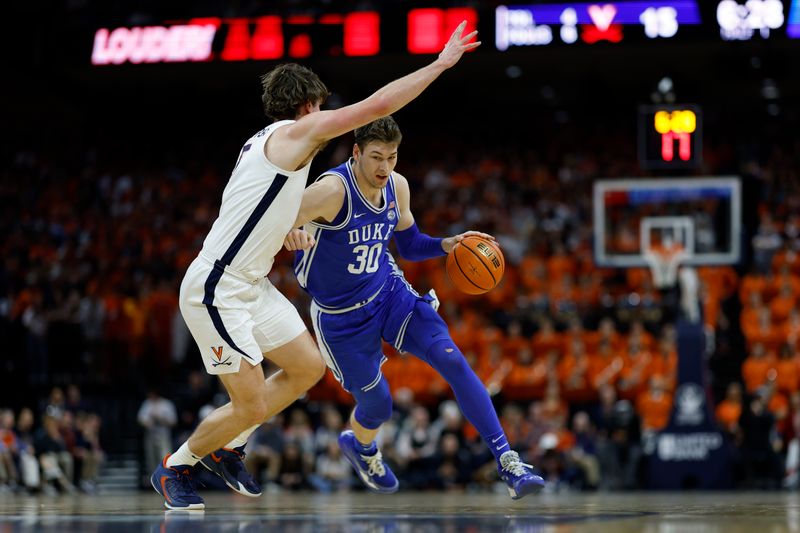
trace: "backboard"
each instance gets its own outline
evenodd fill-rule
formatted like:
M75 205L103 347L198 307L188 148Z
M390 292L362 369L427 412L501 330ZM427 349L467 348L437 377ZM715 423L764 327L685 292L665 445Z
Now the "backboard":
M701 178L677 178L602 180L595 182L593 200L594 234L594 254L596 265L606 267L648 267L647 252L655 246L679 244L687 255L681 262L688 265L719 265L737 263L740 257L741 215L741 185L738 177L705 177Z

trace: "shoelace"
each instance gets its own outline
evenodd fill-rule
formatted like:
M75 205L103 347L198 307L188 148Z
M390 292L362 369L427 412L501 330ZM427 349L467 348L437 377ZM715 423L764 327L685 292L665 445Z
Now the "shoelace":
M172 480L176 486L178 495L182 497L185 496L191 496L196 495L196 481L188 470L184 473L176 469L172 469L177 473L176 479Z
M533 468L533 466L522 462L517 452L511 451L501 455L501 463L502 469L516 476L523 476L529 474L528 470L525 468Z
M361 455L362 459L366 462L369 468L368 471L368 475L371 476L377 474L380 476L385 476L385 468L384 464L382 460L382 455L380 451L378 451L373 455L367 456L365 455Z

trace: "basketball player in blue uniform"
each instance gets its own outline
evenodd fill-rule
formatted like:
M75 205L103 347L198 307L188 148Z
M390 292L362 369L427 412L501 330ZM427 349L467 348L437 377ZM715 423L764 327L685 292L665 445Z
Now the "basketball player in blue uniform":
M543 479L533 474L515 451L511 450L487 391L449 335L447 325L437 313L438 303L433 292L421 297L404 278L386 247L393 237L400 253L407 260L417 261L446 255L465 236L478 235L492 240L492 236L472 231L442 240L420 233L410 209L410 193L407 179L394 171L401 134L397 124L391 117L384 117L356 130L352 159L325 173L305 191L295 227L305 226L288 233L285 244L289 250L296 250L295 273L301 286L312 296L311 316L319 347L328 366L342 386L355 397L357 404L350 418L351 429L339 435L340 447L365 485L374 492L392 493L398 489L398 480L383 461L374 439L380 427L392 415L392 397L380 366L387 360L381 350L383 338L401 352L410 352L432 366L448 381L465 416L476 428L496 458L498 470L514 500L543 487Z
M415 98L445 70L455 65L465 52L481 44L469 42L477 32L464 35L465 21L457 27L437 59L430 64L383 87L365 100L334 110L319 111L329 91L313 72L296 64L280 65L262 77L264 112L276 121L255 134L244 145L222 197L219 215L181 283L180 310L200 350L207 372L220 378L232 401L208 415L175 453L166 456L151 476L151 484L164 498L169 509L203 509L205 504L196 491L192 471L197 462L221 477L230 488L246 496L258 496L262 490L243 467L243 450L248 437L259 425L287 407L320 379L326 367L298 312L266 277L299 211L312 158L327 141L399 109ZM281 369L265 380L261 363L266 357Z

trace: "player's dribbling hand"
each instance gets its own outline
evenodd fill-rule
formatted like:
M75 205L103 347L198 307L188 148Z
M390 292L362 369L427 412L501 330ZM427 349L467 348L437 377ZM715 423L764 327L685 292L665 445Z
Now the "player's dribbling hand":
M461 22L450 37L443 50L439 55L438 60L445 68L449 68L455 65L459 60L464 52L478 47L481 43L480 41L470 42L477 34L477 30L466 35L462 35L467 22L466 20Z
M450 253L457 243L470 236L476 236L496 243L495 237L489 234L476 231L468 231L451 237L445 238L442 241L442 248L446 253Z
M290 251L305 250L310 248L315 245L315 240L311 234L301 229L293 229L286 235L284 242L284 247Z

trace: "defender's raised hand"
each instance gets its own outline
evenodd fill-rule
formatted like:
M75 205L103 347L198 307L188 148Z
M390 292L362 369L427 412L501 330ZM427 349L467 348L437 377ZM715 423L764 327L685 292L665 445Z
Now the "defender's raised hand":
M466 35L462 35L468 21L464 20L459 25L450 37L443 50L439 55L438 62L446 68L454 66L460 59L464 52L478 47L481 43L480 41L468 42L478 34L477 30L473 31Z

